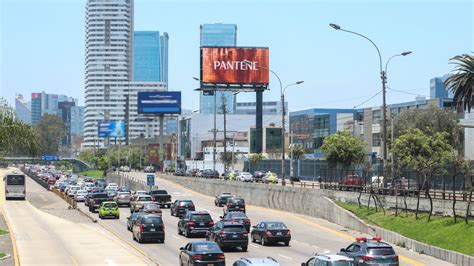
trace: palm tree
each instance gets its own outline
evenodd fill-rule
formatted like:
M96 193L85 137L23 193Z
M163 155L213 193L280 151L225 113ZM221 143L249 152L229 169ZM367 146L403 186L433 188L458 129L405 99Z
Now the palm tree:
M474 103L474 64L473 55L463 54L454 57L450 59L451 63L456 65L453 72L454 72L445 82L446 88L454 93L454 102L459 110L468 110L469 113Z

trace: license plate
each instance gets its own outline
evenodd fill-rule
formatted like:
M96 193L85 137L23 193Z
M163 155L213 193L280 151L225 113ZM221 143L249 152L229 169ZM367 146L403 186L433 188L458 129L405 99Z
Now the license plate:
M207 266L214 266L214 264L207 264Z
M277 235L282 235L282 233L281 232L277 232Z
M202 222L198 224L201 226L204 226L205 224L206 223Z
M157 230L154 228L150 228L150 232L153 232Z
M238 235L232 235L232 238L238 238Z

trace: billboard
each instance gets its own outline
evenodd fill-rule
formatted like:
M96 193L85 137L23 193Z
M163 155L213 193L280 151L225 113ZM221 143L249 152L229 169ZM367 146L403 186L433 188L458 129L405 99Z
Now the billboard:
M160 91L158 92L138 92L138 114L181 114L181 92Z
M100 121L98 125L98 133L99 137L105 138L110 137L115 138L119 137L123 137L125 134L125 128L124 121L118 120L116 121Z
M204 83L218 83L241 84L269 84L269 48L233 47L201 47L201 81Z

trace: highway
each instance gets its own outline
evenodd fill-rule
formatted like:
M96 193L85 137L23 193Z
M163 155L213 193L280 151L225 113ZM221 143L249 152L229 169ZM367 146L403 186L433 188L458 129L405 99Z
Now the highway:
M281 246L262 246L257 243L250 243L248 252L232 251L226 253L226 261L229 266L236 260L242 257L265 257L270 256L276 259L282 265L298 265L306 260L314 253L336 253L340 248L347 247L360 234L323 220L276 210L247 205L247 213L253 225L263 220L274 220L283 221L292 231L292 240L289 247ZM177 218L170 215L169 209L163 209L163 219L165 223L166 239L165 244L153 243L139 244L132 240L132 234L126 229L126 218L130 214L128 208L121 208L121 216L119 220L99 220L99 223L123 240L150 257L154 261L162 265L178 265L179 248L183 246L190 241L203 239L199 238L188 239L177 234ZM196 205L196 209L208 211L215 221L219 220L219 216L222 215L222 208L214 206L214 198L187 189L181 186L163 179L157 178L156 182L161 189L165 189L176 199L192 199ZM396 251L400 255L401 265L452 265L446 262L427 256L396 247ZM128 173L135 177L145 180L147 174L141 173ZM87 208L81 203L77 206L87 213ZM97 214L92 215L98 219Z
M4 182L0 182L0 204L13 234L15 249L19 258L19 265L25 266L31 265L153 265L153 263L136 250L121 241L98 225L93 223L86 217L75 210L67 210L68 205L61 199L45 189L29 178L26 181L27 201L5 201L4 188ZM0 169L0 176L4 175L4 169Z

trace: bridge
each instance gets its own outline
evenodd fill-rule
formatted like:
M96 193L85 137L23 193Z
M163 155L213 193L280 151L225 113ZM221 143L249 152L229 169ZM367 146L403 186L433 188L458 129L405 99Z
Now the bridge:
M52 162L50 161L46 161L41 159L41 157L2 157L4 158L0 158L0 162L13 163L17 164L24 163L32 163L34 164L39 163L43 163ZM73 168L73 172L78 173L86 170L90 170L92 168L87 163L77 158L60 158L59 161L66 161L72 163Z

